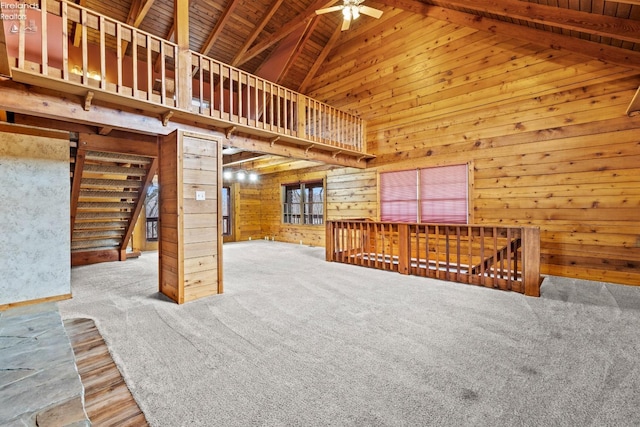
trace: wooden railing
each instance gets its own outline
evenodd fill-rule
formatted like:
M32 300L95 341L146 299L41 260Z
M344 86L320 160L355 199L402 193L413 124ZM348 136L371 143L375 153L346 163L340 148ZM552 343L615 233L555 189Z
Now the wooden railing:
M182 58L175 44L67 1L41 0L24 9L25 18L16 21L6 38L12 70L45 77L84 88L89 92L97 92L135 100L171 110L181 110L208 117L233 125L240 125L267 131L274 134L302 139L313 144L323 144L342 149L364 153L364 122L358 118L281 86L194 52L184 56L192 63L186 67L177 67ZM180 99L190 99L191 105L180 105ZM186 69L189 75L180 75L180 69ZM11 3L16 0L7 0L3 5ZM22 74L16 73L19 81Z
M539 229L535 227L515 227L447 224L414 224L350 220L326 222L326 260L415 275L519 292L531 296L540 296L540 246Z

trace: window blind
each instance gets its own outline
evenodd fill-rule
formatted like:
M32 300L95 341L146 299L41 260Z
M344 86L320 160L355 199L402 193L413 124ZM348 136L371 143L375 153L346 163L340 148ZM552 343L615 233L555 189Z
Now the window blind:
M468 207L468 191L467 164L427 168L413 170L380 173L380 198L381 220L392 222L452 223L467 223Z
M407 171L388 172L380 175L381 221L403 222L416 222L418 213L417 190L417 170L409 170Z
M419 180L421 211L420 223L467 223L468 199L467 164L448 166L419 169Z

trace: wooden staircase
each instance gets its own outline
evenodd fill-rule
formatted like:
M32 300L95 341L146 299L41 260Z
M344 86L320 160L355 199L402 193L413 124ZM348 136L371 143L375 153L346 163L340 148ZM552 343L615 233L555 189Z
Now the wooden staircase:
M71 265L82 265L127 259L127 246L144 202L147 190L157 170L157 146L153 144L122 140L96 135L80 134L76 148L72 152L71 217Z

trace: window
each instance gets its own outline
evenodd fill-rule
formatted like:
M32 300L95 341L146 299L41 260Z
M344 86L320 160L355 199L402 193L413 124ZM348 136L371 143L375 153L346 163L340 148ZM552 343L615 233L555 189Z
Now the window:
M223 186L222 189L222 235L227 236L232 235L231 224L231 188L228 186Z
M323 182L312 182L308 183L304 183L283 185L283 222L289 224L297 224L320 225L324 224L324 187Z
M468 189L467 164L419 169L414 170L380 173L380 193L381 221L404 222L440 223L466 223L468 212Z
M146 229L146 241L158 241L158 201L159 187L156 185L151 185L148 189L145 201Z

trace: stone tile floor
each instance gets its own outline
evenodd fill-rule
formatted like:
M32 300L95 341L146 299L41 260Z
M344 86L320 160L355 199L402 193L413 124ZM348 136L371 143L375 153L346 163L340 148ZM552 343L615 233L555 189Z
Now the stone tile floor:
M84 409L84 390L77 370L73 351L56 304L52 302L0 311L0 425L9 427L40 426L63 426L78 427L91 425Z

